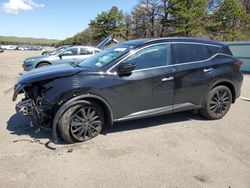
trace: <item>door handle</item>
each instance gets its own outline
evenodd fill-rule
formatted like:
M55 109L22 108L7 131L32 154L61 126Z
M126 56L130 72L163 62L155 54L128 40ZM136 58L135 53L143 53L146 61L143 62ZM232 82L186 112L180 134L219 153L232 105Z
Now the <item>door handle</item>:
M204 72L206 73L206 72L210 73L214 71L214 69L212 68L206 68L208 69L203 69Z
M161 80L162 82L169 81L174 79L174 77L167 76L167 77L162 78Z

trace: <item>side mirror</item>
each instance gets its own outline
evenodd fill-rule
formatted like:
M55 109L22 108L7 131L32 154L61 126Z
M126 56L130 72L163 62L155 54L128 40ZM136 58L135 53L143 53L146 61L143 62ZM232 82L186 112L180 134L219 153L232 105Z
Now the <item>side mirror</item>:
M60 54L58 56L61 60L63 55L61 54Z
M127 76L131 75L133 70L134 70L136 66L135 64L130 62L131 63L123 63L118 66L117 72L119 76Z

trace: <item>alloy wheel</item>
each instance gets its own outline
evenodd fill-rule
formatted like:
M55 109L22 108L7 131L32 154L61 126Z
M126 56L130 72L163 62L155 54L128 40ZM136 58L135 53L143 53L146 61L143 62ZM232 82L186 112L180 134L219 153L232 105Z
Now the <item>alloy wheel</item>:
M75 139L78 141L85 141L90 139L98 135L100 132L102 128L102 122L100 118L100 115L97 109L93 106L83 106L85 107L81 107L79 110L72 114L71 119L70 128L70 132L74 139Z
M227 90L222 90L224 89L216 91L216 92L211 99L210 102L209 108L211 112L212 112L218 116L221 116L225 114L230 106L231 101L230 101L231 99L230 95Z

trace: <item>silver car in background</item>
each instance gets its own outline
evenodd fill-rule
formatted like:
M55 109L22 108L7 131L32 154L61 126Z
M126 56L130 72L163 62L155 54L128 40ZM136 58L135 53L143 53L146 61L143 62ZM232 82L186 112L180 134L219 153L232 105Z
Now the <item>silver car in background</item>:
M104 47L113 42L118 44L118 41L111 36L109 36L106 38L99 44L95 47L87 46L74 46L64 47L60 48L53 52L43 55L36 56L25 59L22 66L24 71L29 71L36 68L44 67L44 66L60 64L67 63L71 64L72 63L78 63L93 55L94 55L100 52Z
M53 65L65 63L76 63L80 62L93 55L101 51L100 49L94 47L82 46L73 46L57 52L56 53L52 53L47 55L43 55L27 58L23 63L23 67L24 71L29 71L33 69L50 65Z

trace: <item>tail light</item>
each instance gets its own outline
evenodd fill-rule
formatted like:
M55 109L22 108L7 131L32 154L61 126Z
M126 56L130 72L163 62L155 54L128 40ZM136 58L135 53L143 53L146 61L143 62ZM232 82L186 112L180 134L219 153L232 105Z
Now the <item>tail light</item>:
M234 64L239 68L242 66L243 62L241 60L237 60Z

